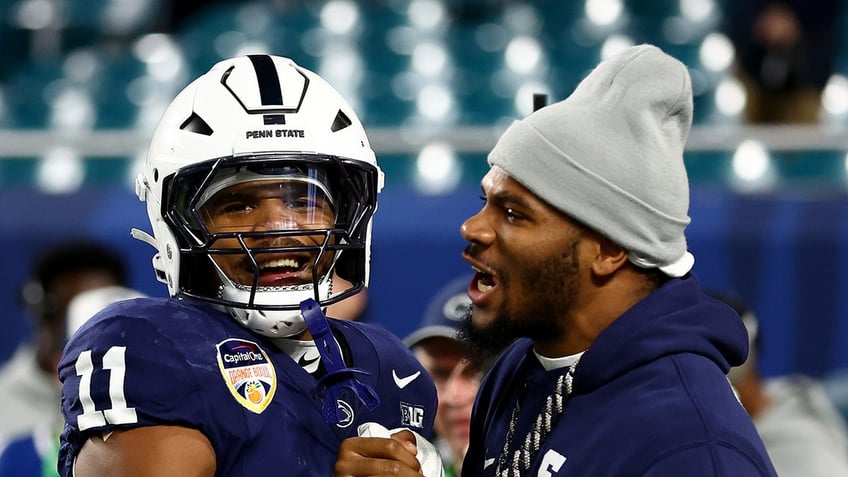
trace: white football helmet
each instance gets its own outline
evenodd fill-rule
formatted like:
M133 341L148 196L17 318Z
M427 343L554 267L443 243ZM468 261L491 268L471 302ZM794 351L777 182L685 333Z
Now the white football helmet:
M159 280L167 284L171 296L188 297L217 304L246 328L269 337L291 337L307 328L298 308L303 300L313 297L323 308L357 292L368 285L372 218L384 178L360 121L344 98L322 78L287 58L265 55L252 55L223 60L180 92L167 109L155 130L144 169L135 182L137 195L146 205L154 236L135 230L133 235L152 244L157 250L152 262ZM333 294L332 277L334 273L355 285L344 291Z

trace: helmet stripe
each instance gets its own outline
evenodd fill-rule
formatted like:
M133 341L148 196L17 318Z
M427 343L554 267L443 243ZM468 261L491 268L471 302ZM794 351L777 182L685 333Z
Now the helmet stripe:
M253 65L256 72L262 105L283 105L282 91L277 70L271 57L267 55L248 55L249 58Z

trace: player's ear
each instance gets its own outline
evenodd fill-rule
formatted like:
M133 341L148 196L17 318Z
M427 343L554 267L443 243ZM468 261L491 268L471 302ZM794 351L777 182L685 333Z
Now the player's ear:
M592 273L597 276L605 278L610 276L627 263L628 253L623 247L605 237L598 234L593 234L592 238L595 242L593 249L593 255L591 265Z

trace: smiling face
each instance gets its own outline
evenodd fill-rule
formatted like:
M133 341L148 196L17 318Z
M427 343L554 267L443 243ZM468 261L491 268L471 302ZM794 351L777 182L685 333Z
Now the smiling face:
M462 256L478 271L467 289L473 304L473 311L464 335L478 351L496 352L517 337L529 337L539 344L557 342L566 334L571 315L580 300L582 276L587 275L581 268L582 240L586 229L540 199L500 169L494 166L481 181L485 202L483 208L462 225L461 234L470 243Z
M253 180L228 186L216 192L199 207L200 216L211 234L257 233L281 231L316 230L332 229L335 224L335 214L332 202L325 189L315 182L307 179L292 178L290 179ZM325 240L325 234L290 236L273 235L258 237L243 237L244 245L254 253L235 253L215 254L213 258L220 269L235 283L244 286L252 286L258 269L258 286L271 287L300 285L313 282L313 265L318 255L317 250ZM236 236L217 239L213 245L217 249L239 250L243 248ZM318 277L326 275L332 261L332 254L324 254L317 267ZM315 247L314 250L287 251L275 250L261 250L281 247Z

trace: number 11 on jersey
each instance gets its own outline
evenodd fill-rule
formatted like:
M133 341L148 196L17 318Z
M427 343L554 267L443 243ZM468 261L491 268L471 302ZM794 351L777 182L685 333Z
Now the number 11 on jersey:
M91 395L91 382L95 369L93 363L91 350L84 351L78 356L75 366L76 372L80 379L79 398L83 408L83 412L78 418L78 427L81 431L110 424L114 425L135 423L137 420L136 409L127 407L124 391L124 382L126 369L125 360L126 346L113 346L102 357L102 369L110 371L109 382L109 394L111 407L102 411L97 410Z

